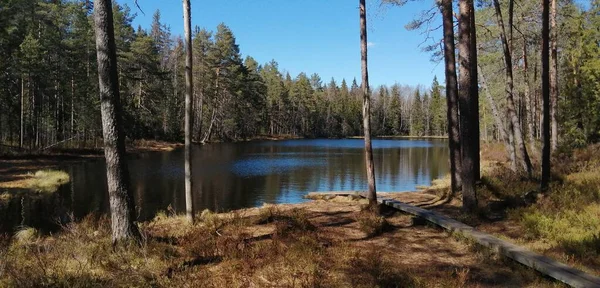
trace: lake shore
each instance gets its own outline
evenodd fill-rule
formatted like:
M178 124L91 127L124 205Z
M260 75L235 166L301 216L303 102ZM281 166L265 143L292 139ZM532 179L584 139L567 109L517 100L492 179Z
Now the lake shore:
M207 211L199 213L193 226L186 224L185 217L164 212L157 215L152 221L139 224L145 238L143 246L134 245L112 251L108 218L91 216L78 223L68 224L63 232L53 235L39 235L34 229L20 233L0 246L7 263L0 271L0 284L59 283L111 286L153 286L164 287L183 286L191 281L202 287L283 287L392 287L401 283L409 287L480 287L497 286L530 287L555 287L556 284L531 271L509 261L504 260L437 227L414 220L411 216L393 210L383 211L384 218L365 211L365 199L338 196L325 200L316 200L299 204L282 204L237 210L228 213L214 214ZM403 201L416 203L433 201L437 196L425 193L404 193L399 196Z
M66 163L74 163L99 159L104 158L104 151L100 148L86 148L82 149L72 148L65 148L63 149L52 149L37 153L24 153L0 156L0 188L9 189L27 189L26 181L33 179L33 175L38 171L47 170L55 170ZM127 154L133 155L150 152L163 151L171 151L183 146L183 144L149 140L137 140L127 144Z
M206 286L331 286L336 287L389 285L400 282L417 287L445 286L450 287L478 286L555 287L560 285L545 279L539 274L443 230L396 211L384 211L383 218L364 212L365 200L355 197L321 197L306 203L269 205L217 214L206 211L197 215L197 225L187 226L184 218L170 211L158 213L153 220L139 223L145 238L144 246L112 253L109 224L106 217L92 215L80 222L68 224L63 231L54 235L40 235L34 230L0 237L0 254L11 258L10 273L5 275L28 275L36 281L60 280L75 285L74 278L110 286L181 286L192 279ZM509 170L502 145L483 145L482 150L482 181L478 184L479 212L472 215L462 214L460 194L448 200L449 179L438 179L420 192L380 194L386 197L438 212L488 233L592 274L600 275L598 236L600 232L598 188L600 184L600 144L555 155L550 194L532 195L539 185L538 179L528 179ZM50 272L52 279L48 280L48 267L36 267L39 263L30 259L43 259L45 265L58 268ZM95 263L93 258L99 256L108 259L103 263Z

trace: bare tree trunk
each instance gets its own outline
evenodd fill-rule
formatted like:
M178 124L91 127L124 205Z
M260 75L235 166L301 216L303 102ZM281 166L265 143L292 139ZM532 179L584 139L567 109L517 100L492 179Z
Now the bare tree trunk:
M549 189L550 172L550 154L551 150L550 129L550 86L549 39L550 35L549 26L549 11L550 5L549 0L543 0L542 25L542 51L541 55L542 65L542 90L543 112L543 123L542 127L543 133L542 164L542 168L540 188L543 193Z
M74 104L75 100L74 87L75 89L74 81L74 77L75 76L71 75L71 92L70 119L70 138L74 137Z
M191 29L191 23L190 0L183 0L184 25L186 60L185 74L186 86L185 109L184 129L185 131L185 194L186 202L186 215L187 219L190 223L194 222L193 192L192 171L192 138L193 128L192 124L193 118L192 100L193 90L192 73L193 67L192 52Z
M454 39L454 28L452 0L441 0L440 2L443 20L444 48L446 88L447 116L450 157L451 179L451 190L452 196L458 191L461 186L461 150L459 125L458 96Z
M479 92L477 71L478 64L477 53L477 49L475 17L474 0L471 0L469 13L470 21L470 31L471 35L470 42L470 67L471 71L470 80L471 81L470 88L471 92L470 111L472 113L471 118L469 121L471 126L471 137L468 138L471 142L473 161L473 171L476 182L481 179L480 170L480 133L479 110Z
M475 184L476 178L475 172L474 153L475 148L470 138L475 136L475 131L473 131L473 122L479 119L473 119L474 115L472 108L473 97L471 88L472 66L471 47L472 41L470 11L473 7L473 0L459 0L459 39L458 43L459 55L459 92L460 125L462 156L462 182L463 204L463 211L472 212L478 208Z
M211 121L209 125L208 130L202 140L201 143L205 143L210 140L210 139L212 132L213 126L216 120L216 107L214 107L212 113L211 117Z
M500 116L499 110L488 88L486 80L480 66L478 66L478 76L481 81L482 86L485 91L486 96L490 104L492 110L492 114L498 130L500 137L505 143L508 155L511 161L511 170L517 172L517 163L515 147L511 137L508 136L507 132L501 117Z
M113 25L112 4L110 0L95 0L94 5L94 13L99 82L105 154L107 171L108 189L110 204L112 228L112 236L113 244L129 239L140 240L140 234L137 227L134 223L135 211L133 196L130 189L129 175L125 157L126 155L121 115L121 108L117 70L117 59Z
M500 6L498 0L493 0L494 5L495 7L497 20L500 27L500 35L503 49L505 64L506 93L507 101L507 111L511 125L509 125L510 131L513 136L515 143L519 153L519 159L523 168L527 173L529 177L532 177L532 166L525 144L523 135L517 114L515 110L514 95L513 96L514 89L514 85L512 61L512 56L510 48L511 44L507 39ZM512 13L509 13L509 23L512 23ZM513 34L511 31L509 36ZM509 30L512 31L512 26Z
M24 93L24 77L21 77L21 94L20 113L20 148L22 148L24 144L24 98L25 100Z
M370 96L368 78L367 45L367 30L366 9L365 0L359 0L360 12L359 10L360 22L361 60L363 103L363 122L364 130L365 152L366 168L368 184L368 192L367 197L369 200L369 205L373 207L377 204L376 188L374 168L373 155L371 143L370 103Z
M528 73L528 69L527 46L526 39L524 39L523 46L523 74L525 86L525 92L524 90L526 104L526 108L527 112L526 113L528 128L528 135L532 152L535 151L535 132L534 123L535 125L534 109L531 95L530 90L530 85Z
M551 122L551 150L553 151L557 149L558 143L558 125L556 115L558 107L558 76L557 69L558 71L557 52L557 30L556 25L557 1L555 0L551 0L550 23L550 65L549 69L550 85L550 102L551 108L550 112Z

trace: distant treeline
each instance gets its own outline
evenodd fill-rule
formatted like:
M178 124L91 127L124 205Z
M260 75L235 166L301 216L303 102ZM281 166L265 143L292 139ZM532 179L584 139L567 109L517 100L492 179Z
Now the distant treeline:
M96 54L90 1L69 1L11 0L0 13L0 143L13 146L44 147L75 137L92 139L101 137ZM289 75L274 61L261 65L250 56L242 58L234 33L223 23L212 32L198 27L193 30L194 68L194 141L243 139L266 134L288 134L304 137L335 137L358 136L362 134L362 97L357 80L322 79L318 74ZM155 12L150 29L134 28L131 23L135 15L128 7L114 3L113 8L123 115L126 134L129 139L153 139L179 141L183 140L184 72L184 50L182 37L173 34L161 20L159 11ZM558 29L560 57L558 72L560 97L553 118L563 124L559 131L567 142L583 144L598 139L598 93L597 60L600 54L597 44L597 18L598 5L596 0L586 12L570 2L559 5L562 26ZM431 85L415 87L400 85L372 87L372 115L373 135L446 135L446 102L443 89L434 78ZM493 18L494 8L486 6L479 10L477 21L489 29L479 29L481 75L487 82L480 79L480 123L482 140L501 139L499 124L506 126L503 76L501 46L497 38L498 27L484 21ZM539 27L531 27L530 18L519 16L514 24L520 34L514 39L515 92L517 115L525 134L536 139L540 137L541 101L538 79L539 71ZM519 13L538 15L540 8L529 0L526 7L519 7ZM494 118L493 107L501 112Z
M97 66L92 15L92 4L88 1L60 1L14 0L6 9L0 10L0 65L0 144L39 148L70 139L97 138L101 136ZM243 139L266 134L289 134L304 137L334 137L357 136L362 133L362 97L355 79L348 85L345 79L337 83L333 78L325 84L317 74L308 75L303 73L293 77L281 70L275 60L260 66L252 57L242 58L233 33L226 25L222 24L213 32L196 27L194 31L194 139L198 141ZM184 73L184 50L182 37L174 36L161 21L159 12L155 12L152 26L147 30L131 25L134 16L128 7L114 3L114 21L124 124L127 137L179 141L183 139ZM443 135L445 130L445 103L441 96L439 83L435 80L430 89L396 85L373 88L373 128L375 135Z

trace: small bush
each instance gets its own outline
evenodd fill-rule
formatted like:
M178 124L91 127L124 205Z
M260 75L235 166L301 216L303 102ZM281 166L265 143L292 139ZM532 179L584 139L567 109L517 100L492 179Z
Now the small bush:
M366 234L368 238L377 236L386 231L390 228L390 224L388 223L384 217L375 212L367 210L365 210L358 213L355 220L359 223L360 230Z

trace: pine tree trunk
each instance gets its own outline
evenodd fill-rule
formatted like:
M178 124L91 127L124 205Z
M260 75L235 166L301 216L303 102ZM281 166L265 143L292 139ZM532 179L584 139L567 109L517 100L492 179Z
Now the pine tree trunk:
M512 39L507 39L506 32L502 17L500 5L498 0L493 1L495 7L497 20L500 27L500 34L503 50L505 65L506 94L507 102L507 110L510 123L509 128L515 142L515 145L519 154L519 160L523 168L527 173L529 177L532 177L532 166L525 144L523 135L516 110L514 100L514 85L512 61L512 56L510 47ZM512 24L512 13L509 13L509 23ZM512 27L508 30L512 31ZM513 34L511 31L509 36Z
M459 123L458 93L456 69L455 49L454 42L454 28L452 0L441 0L441 10L443 17L444 45L445 72L446 84L447 119L448 125L448 131L450 158L451 180L451 192L453 196L457 192L461 186L461 155Z
M557 57L557 35L556 18L557 0L551 0L550 23L550 64L549 68L550 86L550 101L551 108L550 112L551 122L551 150L555 151L558 145L558 125L556 116L558 107L558 75L557 71L558 66Z
M551 150L550 127L550 70L549 39L550 35L549 26L549 12L550 0L543 0L542 25L542 51L541 55L542 65L542 78L541 82L542 86L543 117L542 129L543 133L542 162L541 180L540 187L542 192L547 191L549 187L550 173L550 154Z
M477 49L475 17L475 11L473 1L475 0L471 0L469 13L470 21L470 30L471 36L470 41L470 65L471 73L470 78L471 82L470 86L471 92L470 110L472 114L470 119L471 131L471 137L468 138L471 142L473 161L473 171L476 182L481 179L480 170L480 133L479 110L479 92L477 71L478 64L477 53Z
M186 60L185 75L186 85L184 131L185 130L185 194L186 202L186 214L187 220L191 223L193 223L194 210L193 201L192 162L192 149L191 145L193 125L193 115L192 99L193 91L192 72L193 68L192 53L191 28L191 23L190 0L183 0L184 25Z
M24 98L25 100L24 93L24 77L21 77L21 94L20 113L20 148L23 148L24 142Z
M459 55L459 92L460 126L462 157L462 176L463 210L468 212L472 212L478 208L475 184L476 179L475 170L475 159L474 154L475 148L470 138L475 136L473 129L472 121L476 121L479 119L473 119L475 114L472 110L473 98L471 86L472 69L471 44L471 29L470 10L473 9L473 0L459 0L459 39L458 43Z
M71 75L71 98L70 117L70 138L74 137L74 105L75 99L74 88L74 77L75 76Z
M369 205L373 207L373 206L377 205L375 175L374 168L373 155L371 141L370 105L370 96L368 78L367 45L367 30L366 9L365 0L359 0L360 31L361 51L362 84L363 100L363 117L364 135L366 168L368 184L368 190L367 197L369 201Z
M117 70L117 58L113 24L112 5L111 0L95 0L94 5L94 14L98 67L99 85L106 164L112 228L112 236L113 244L129 239L140 240L140 234L137 227L134 223L135 215L133 196L130 189L129 176L126 160L126 155L121 115L121 108Z

